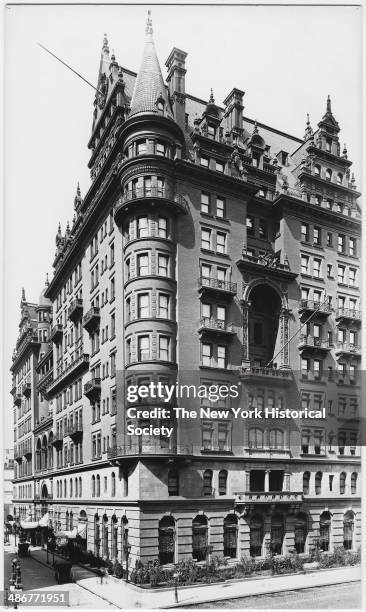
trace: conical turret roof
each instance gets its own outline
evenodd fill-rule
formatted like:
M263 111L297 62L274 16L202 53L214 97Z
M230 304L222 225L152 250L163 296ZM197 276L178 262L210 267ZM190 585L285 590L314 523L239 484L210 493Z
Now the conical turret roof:
M141 64L136 81L131 103L129 117L144 113L151 113L162 114L167 117L173 119L173 116L168 98L165 84L162 75L159 62L154 45L153 36L152 23L149 12L146 29L146 40ZM159 101L161 108L163 105L163 110L159 109Z

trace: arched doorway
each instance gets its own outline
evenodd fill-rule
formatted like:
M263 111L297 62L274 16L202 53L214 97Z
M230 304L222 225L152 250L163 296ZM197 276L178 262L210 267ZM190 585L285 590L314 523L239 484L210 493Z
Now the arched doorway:
M346 550L352 550L353 546L354 519L354 513L351 511L347 511L343 519L343 545Z
M171 516L164 516L159 523L159 560L161 564L174 563L175 557L175 537L176 533L175 524L175 519Z
M101 541L100 534L100 519L98 515L99 514L95 514L94 519L94 552L95 556L99 557L100 555L100 545Z
M264 535L263 524L263 520L262 516L258 515L254 515L250 522L250 556L255 557L262 556L263 539Z
M282 305L280 297L276 290L268 284L258 284L250 291L249 298L248 326L249 346L249 357L251 364L255 366L264 367L274 357L279 327L280 316Z
M208 518L204 515L198 515L193 519L192 526L192 555L194 559L197 559L197 561L201 561L205 560L207 555L208 539Z
M282 554L282 550L284 534L284 523L283 516L279 514L274 514L271 521L271 552L274 554Z
M237 558L237 550L238 528L238 520L236 514L230 514L225 517L224 522L224 557Z
M108 519L107 515L103 515L102 528L102 554L103 558L109 559L109 530Z
M111 521L111 558L113 561L117 560L118 556L118 523L116 515L113 515Z
M330 547L330 537L331 519L331 515L329 511L325 511L320 515L319 524L319 546L322 551L329 551Z
M126 516L124 515L121 520L121 532L122 554L122 560L125 561L129 543L129 537L128 520Z
M307 516L303 513L299 513L295 518L294 538L295 542L294 541L296 552L299 554L305 552L306 541L308 529Z

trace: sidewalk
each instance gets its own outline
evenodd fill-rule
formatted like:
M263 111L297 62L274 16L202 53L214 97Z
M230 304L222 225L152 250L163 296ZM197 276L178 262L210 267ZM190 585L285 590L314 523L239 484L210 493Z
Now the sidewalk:
M349 567L318 571L314 573L264 577L260 579L246 579L236 582L225 582L217 584L181 587L178 590L178 605L174 600L174 589L156 591L140 589L134 585L125 583L125 581L110 577L101 584L100 579L92 572L74 564L72 571L74 580L78 585L120 608L140 608L155 609L180 607L186 605L265 594L351 582L361 580L361 567ZM41 549L33 549L30 555L41 563L46 564L46 552Z

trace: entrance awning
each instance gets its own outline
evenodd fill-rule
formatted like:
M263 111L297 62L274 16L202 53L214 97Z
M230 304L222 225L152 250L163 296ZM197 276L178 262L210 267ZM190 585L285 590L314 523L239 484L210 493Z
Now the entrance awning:
M36 529L39 525L39 521L20 521L20 527L25 530Z

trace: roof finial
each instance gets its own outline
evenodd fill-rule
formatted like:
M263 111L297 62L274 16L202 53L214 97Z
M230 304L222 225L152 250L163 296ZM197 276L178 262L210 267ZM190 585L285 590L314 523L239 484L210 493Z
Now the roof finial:
M77 184L77 188L76 192L78 197L81 197L81 194L79 180Z
M152 35L153 33L152 22L151 15L151 11L149 8L148 13L148 15L146 23L146 27L145 31L146 35Z
M108 43L107 34L104 34L103 44L102 49L102 51L108 54L109 54L109 47Z
M344 146L342 154L342 157L346 159L348 159L348 153L347 148L345 143Z
M45 284L47 288L49 285L49 280L48 273L46 273L46 279Z
M305 132L304 136L304 140L308 140L313 134L313 131L310 124L309 113L307 113L307 118Z
M209 101L210 104L215 104L215 102L213 94L213 90L211 87L211 91Z
M330 95L328 95L327 100L326 108L326 112L330 114L332 113L331 106L331 100Z
M257 122L255 119L254 125L253 134L257 134L258 133L258 129Z
M26 301L25 290L24 286L23 288L22 286L22 296L21 301L24 302Z

